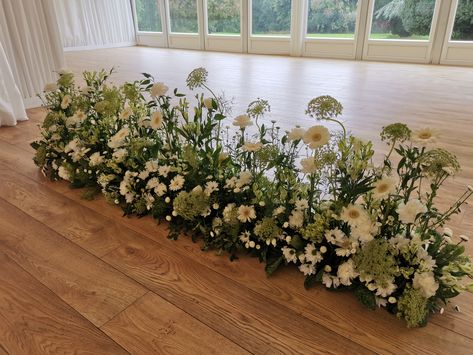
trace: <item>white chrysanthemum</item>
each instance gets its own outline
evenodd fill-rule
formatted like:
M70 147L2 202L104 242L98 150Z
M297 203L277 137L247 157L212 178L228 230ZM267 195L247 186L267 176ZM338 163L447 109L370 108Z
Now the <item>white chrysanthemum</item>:
M238 216L237 218L243 223L250 222L251 220L256 218L256 214L255 210L253 206L241 205L238 209Z
M58 174L60 178L64 180L69 181L71 180L71 177L69 172L68 169L63 166L60 166L58 170Z
M411 136L412 141L421 145L425 145L436 142L439 136L438 132L432 129L428 128L424 128L413 132Z
M124 120L128 120L133 113L132 109L130 107L126 107L120 112L119 117L120 119Z
M301 171L306 174L311 174L316 172L317 171L317 167L315 159L313 157L309 157L301 160L300 163L302 167L302 169Z
M207 181L204 192L209 196L214 192L217 191L219 191L219 186L217 182L215 181L209 181L208 183Z
M154 193L155 191L156 195L160 197L164 195L167 191L167 187L164 183L160 183L154 188Z
M339 265L338 268L337 275L340 280L340 283L346 286L348 286L352 284L351 280L358 276L358 274L355 270L355 268L354 263L352 259L349 259L349 260Z
M375 182L373 190L373 198L376 200L382 200L387 198L391 194L395 192L396 191L397 181L394 177L387 176L383 176L383 177Z
M310 244L307 244L304 250L305 260L306 262L310 262L314 265L318 263L323 260L322 254L318 251L313 243L308 243Z
M289 141L292 141L301 140L306 132L303 128L295 127L289 132L287 136Z
M150 160L146 162L145 167L146 170L151 173L154 172L158 171L159 165L157 160Z
M239 128L243 129L253 124L249 116L245 114L244 115L240 115L235 118L233 122L233 125L236 126L241 127Z
M305 133L303 137L304 143L308 145L312 149L322 146L328 143L330 139L330 134L327 128L323 126L317 125L309 128Z
M64 110L68 108L72 102L72 99L70 95L65 95L62 100L61 103L61 108Z
M152 190L158 186L159 184L159 180L155 177L153 177L147 182L146 187L147 190Z
M306 199L299 199L294 202L295 208L295 209L299 211L303 211L307 209L309 207L308 200Z
M244 144L242 148L244 150L242 151L251 152L255 152L260 150L263 146L264 145L260 142L252 143L253 142L248 142Z
M90 166L96 166L100 164L104 161L104 157L98 152L96 152L92 154L89 159L90 159Z
M422 294L425 298L429 298L435 295L440 285L436 281L433 272L425 272L423 273L417 273L414 275L413 284L414 289L420 290Z
M341 243L346 237L345 233L339 229L338 228L334 228L336 229L329 230L325 232L325 238L329 243L334 244Z
M181 175L176 175L171 181L169 187L171 191L177 191L181 189L184 185L185 180L183 176Z
M249 184L251 182L252 178L253 177L251 172L249 171L242 171L238 179L235 184L236 187L242 187Z
M161 111L156 111L151 115L150 122L150 127L154 129L160 129L163 123L163 115Z
M127 150L123 148L119 149L118 149L113 152L112 157L115 162L118 163L122 162L128 154Z
M351 227L355 227L360 226L366 223L370 223L370 219L368 213L362 206L353 204L349 204L349 205L343 208L340 217L343 221L347 222Z
M304 215L302 211L295 211L297 210L293 211L288 220L289 224L292 228L298 228L302 227L304 220Z
M114 136L109 139L108 146L111 148L117 148L121 147L124 143L130 132L129 128L126 126L122 128L121 128Z
M288 263L291 262L292 262L296 263L298 259L297 256L296 250L292 248L285 246L282 249L283 255L285 259Z
M155 98L160 96L164 96L167 92L168 91L168 87L163 83L162 82L158 82L153 85L150 90L150 95Z
M374 224L369 221L367 222L369 223L362 224L355 227L351 227L351 236L361 242L366 243L374 239L374 237L377 233L378 231L378 227Z
M53 82L51 83L47 83L44 88L44 92L52 92L57 90L58 88L58 87L57 83Z
M315 274L316 270L314 265L307 263L303 264L302 263L299 267L299 270L306 276L310 275Z
M170 170L170 166L164 165L166 166L160 166L158 170L158 174L163 177L167 177L168 173L169 175Z
M273 216L276 216L281 214L285 212L286 209L284 208L286 207L280 206L276 208L273 212Z
M83 111L79 110L77 111L76 111L72 117L68 117L66 120L66 125L69 126L75 125L83 123L87 117L85 113Z
M400 203L396 211L398 213L400 221L406 224L410 224L414 223L416 219L419 214L427 212L427 208L420 200L416 199L412 199L405 203Z
M208 109L212 109L213 107L213 99L211 98L205 98L203 101L204 106Z
M225 222L230 222L231 220L233 211L236 206L234 203L230 203L224 208L223 213L223 217Z
M436 261L423 247L419 248L416 255L419 261L420 265L420 269L423 271L432 271L436 266Z
M139 173L138 178L142 180L146 180L149 176L150 172L146 170L144 170Z
M382 297L387 297L393 293L397 288L397 285L392 282L390 282L385 285L385 286L375 284L376 290L376 295Z

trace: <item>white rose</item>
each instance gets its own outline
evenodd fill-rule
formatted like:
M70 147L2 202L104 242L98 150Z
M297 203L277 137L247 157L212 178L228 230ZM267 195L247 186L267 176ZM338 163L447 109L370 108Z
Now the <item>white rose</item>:
M425 298L429 298L435 295L440 285L436 281L433 272L425 272L423 273L416 273L413 280L413 287L421 291L421 292Z
M417 199L412 199L405 203L401 203L398 207L396 211L398 213L400 221L406 224L410 224L414 223L418 214L425 213L427 212L427 208L422 202Z

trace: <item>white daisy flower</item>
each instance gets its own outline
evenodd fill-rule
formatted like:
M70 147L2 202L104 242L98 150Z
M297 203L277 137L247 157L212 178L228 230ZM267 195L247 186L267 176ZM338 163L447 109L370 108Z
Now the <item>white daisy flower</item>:
M181 175L176 175L171 181L169 187L170 190L173 191L177 191L181 189L184 185L185 180L183 176Z
M375 182L373 189L373 198L376 200L382 200L388 198L390 194L394 193L396 191L397 181L394 177L387 176L383 176L383 177Z
M330 134L327 128L323 126L317 125L309 128L305 133L303 137L304 143L308 145L312 149L322 146L328 143L330 139Z
M246 223L251 221L251 220L256 218L256 214L255 210L253 206L241 205L238 209L238 217L237 217L242 223Z

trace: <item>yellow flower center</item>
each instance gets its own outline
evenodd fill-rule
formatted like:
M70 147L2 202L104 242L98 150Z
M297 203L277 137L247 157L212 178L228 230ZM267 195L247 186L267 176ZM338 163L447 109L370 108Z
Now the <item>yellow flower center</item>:
M384 183L383 183L379 185L378 186L377 188L378 192L383 193L387 191L388 191L389 187L388 184Z
M423 132L419 134L419 138L424 139L430 139L432 136L433 135L429 132Z
M356 210L350 210L349 213L349 217L353 219L359 218L360 216L360 212Z
M320 141L322 137L320 133L314 133L312 136L312 140L315 141Z

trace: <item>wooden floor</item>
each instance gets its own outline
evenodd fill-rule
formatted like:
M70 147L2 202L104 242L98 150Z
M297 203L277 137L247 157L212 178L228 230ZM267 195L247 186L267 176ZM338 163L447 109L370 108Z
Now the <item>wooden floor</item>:
M166 239L165 225L158 226L151 218L123 218L119 209L100 199L91 202L80 200L80 191L69 189L66 184L46 182L33 164L29 143L38 136L38 125L45 115L41 109L29 110L30 120L15 127L0 129L0 354L74 353L97 354L305 354L322 353L473 354L473 295L465 294L454 300L443 315L435 315L426 328L407 330L405 324L383 310L369 311L359 304L350 293L332 293L319 286L307 292L303 287L303 276L294 268L286 268L268 279L257 260L245 257L234 262L210 252L201 252L199 245L183 238L176 242ZM352 131L382 147L376 134L384 124L403 120L415 127L432 126L442 131L442 146L454 150L465 169L441 194L441 205L451 201L473 178L473 68L447 67L324 60L142 48L137 47L84 52L67 53L68 66L76 71L118 65L115 82L134 79L142 72L150 72L169 85L182 88L187 73L196 66L207 66L211 86L235 98L235 114L239 114L248 102L257 97L268 98L272 104L272 116L284 129L295 123L305 127L314 124L302 114L306 103L312 97L328 93L336 97L345 105L345 121ZM473 209L467 206L452 224L454 232L469 234L473 225ZM460 313L452 309L459 304Z

